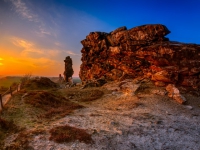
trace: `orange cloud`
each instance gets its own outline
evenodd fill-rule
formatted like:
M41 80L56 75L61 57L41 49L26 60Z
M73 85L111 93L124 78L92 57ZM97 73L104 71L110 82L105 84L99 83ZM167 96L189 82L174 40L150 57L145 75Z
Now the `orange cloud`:
M9 42L3 42L3 43L0 47L0 75L23 75L30 72L34 75L45 76L58 76L58 74L62 74L64 71L64 64L63 60L64 60L66 56L70 55L73 59L74 76L78 75L80 59L80 55L73 52L74 51L59 49L46 49L40 48L40 46L33 42L28 40L17 37L11 37L13 38L8 38L10 44L7 43Z
M26 49L21 52L21 56L26 57L41 57L46 53L44 51L36 49Z
M33 46L34 44L30 42L23 39L17 38L18 37L13 37L12 39L12 43L16 46L24 48L29 48Z

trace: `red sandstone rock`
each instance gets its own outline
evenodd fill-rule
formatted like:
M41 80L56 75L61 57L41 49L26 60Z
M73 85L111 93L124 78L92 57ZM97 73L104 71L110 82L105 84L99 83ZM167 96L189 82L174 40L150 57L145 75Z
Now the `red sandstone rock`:
M169 84L166 88L167 92L168 90L168 95L169 97L174 99L175 100L179 103L181 104L185 104L186 102L186 98L180 94L179 89L178 91L178 87L177 89L173 84Z
M104 77L106 81L111 80L121 80L129 78L133 79L137 77L148 77L155 81L155 82L159 81L160 82L177 84L185 86L189 86L195 88L200 88L200 45L192 44L187 44L176 42L170 41L164 36L171 32L163 25L158 24L156 25L145 25L133 28L129 30L125 27L119 28L110 33L100 32L92 32L81 42L83 46L82 51L82 59L81 57L82 62L79 75L83 82L94 80Z
M163 87L166 85L165 82L160 81L156 81L154 84L156 85L154 86Z

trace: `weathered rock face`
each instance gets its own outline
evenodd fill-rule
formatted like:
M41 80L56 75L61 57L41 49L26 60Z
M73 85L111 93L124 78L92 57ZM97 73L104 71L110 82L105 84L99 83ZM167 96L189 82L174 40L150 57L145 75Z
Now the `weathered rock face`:
M72 67L73 63L72 65L72 58L71 60L70 56L67 56L64 61L65 63L65 70L63 74L64 74L64 79L67 83L68 82L70 77L72 77L72 76L74 72Z
M121 27L110 33L100 32L92 32L81 42L83 46L82 51L82 62L79 75L82 81L86 81L99 79L103 77L106 80L120 80L128 78L134 78L140 76L150 78L157 83L171 83L178 84L186 86L191 86L194 88L200 88L200 45L192 44L187 44L176 42L169 41L165 36L170 33L166 26L159 24L154 25L145 25L137 27L127 30L126 27Z

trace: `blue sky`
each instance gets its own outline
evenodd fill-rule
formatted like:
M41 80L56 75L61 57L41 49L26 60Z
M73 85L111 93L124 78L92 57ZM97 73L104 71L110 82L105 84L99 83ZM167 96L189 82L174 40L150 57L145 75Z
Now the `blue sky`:
M200 0L183 0L179 1L173 0L0 0L0 75L20 75L30 72L35 75L50 76L57 76L59 74L64 72L64 65L63 61L66 56L71 56L73 60L73 65L75 73L74 76L78 76L80 64L81 55L80 51L82 47L80 43L90 32L95 31L109 32L121 26L125 26L129 29L133 27L145 24L157 24L157 23L166 25L171 32L168 36L172 41L178 41L188 43L195 43L200 44L200 32L199 28L200 24L199 18L200 14L199 5L200 7ZM12 67L12 70L8 69Z

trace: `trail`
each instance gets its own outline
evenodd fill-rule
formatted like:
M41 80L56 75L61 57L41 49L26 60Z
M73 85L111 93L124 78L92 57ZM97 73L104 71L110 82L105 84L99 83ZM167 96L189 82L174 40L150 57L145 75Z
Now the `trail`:
M9 94L4 95L2 98L3 106L4 106L8 103L12 96L10 92ZM13 94L17 93L17 89L14 91L12 91L12 95ZM21 85L18 86L18 90L19 92L20 88ZM2 107L0 107L0 113L2 111Z

